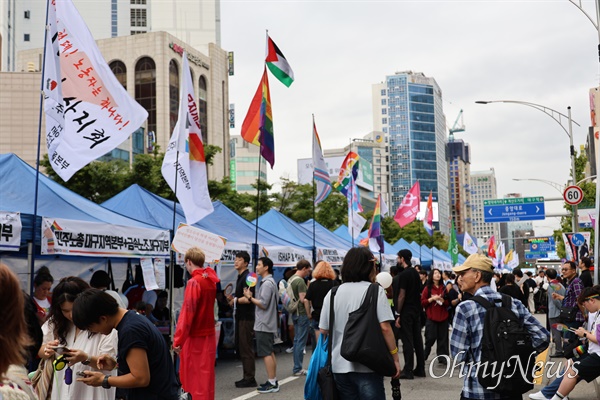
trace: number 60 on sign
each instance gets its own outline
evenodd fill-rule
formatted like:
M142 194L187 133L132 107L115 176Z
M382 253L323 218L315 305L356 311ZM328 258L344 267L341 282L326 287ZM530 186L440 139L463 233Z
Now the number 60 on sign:
M576 205L580 203L583 199L583 192L581 188L577 186L573 185L567 187L564 192L563 195L565 202L571 205Z

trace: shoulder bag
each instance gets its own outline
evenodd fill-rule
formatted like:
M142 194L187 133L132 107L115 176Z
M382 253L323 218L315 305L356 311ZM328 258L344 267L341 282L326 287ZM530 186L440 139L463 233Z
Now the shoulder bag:
M327 360L325 366L318 371L317 380L321 393L323 399L330 400L339 400L339 396L331 367L333 334L334 326L334 298L337 291L338 287L331 288L330 307L330 313L329 317L330 321L329 325L328 348Z
M350 313L344 332L341 348L341 355L349 361L361 363L379 375L391 377L396 374L396 369L393 357L390 353L385 341L377 315L377 301L379 286L377 283L372 283L369 287L362 304L358 309Z
M576 320L576 315L579 310L578 306L572 307L561 306L560 309L559 320L564 323L568 322L572 322Z

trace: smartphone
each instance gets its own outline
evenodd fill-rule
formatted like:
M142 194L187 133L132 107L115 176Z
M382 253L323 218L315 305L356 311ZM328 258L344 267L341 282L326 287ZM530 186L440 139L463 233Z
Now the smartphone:
M47 346L50 348L54 350L57 354L62 355L64 352L69 350L66 346L62 345L57 345L59 346Z
M79 371L75 374L80 377L84 377L84 378L88 376L82 371Z

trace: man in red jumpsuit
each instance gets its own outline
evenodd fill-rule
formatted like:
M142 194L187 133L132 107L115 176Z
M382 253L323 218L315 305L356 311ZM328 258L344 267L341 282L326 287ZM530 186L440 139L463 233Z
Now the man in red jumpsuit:
M194 247L188 250L185 255L185 265L191 277L186 286L183 304L178 321L173 343L174 351L180 355L180 379L184 390L192 395L193 400L215 399L215 372L214 367L216 356L216 348L214 306L216 295L216 285L219 281L215 271L208 267L204 268L205 254L201 249Z

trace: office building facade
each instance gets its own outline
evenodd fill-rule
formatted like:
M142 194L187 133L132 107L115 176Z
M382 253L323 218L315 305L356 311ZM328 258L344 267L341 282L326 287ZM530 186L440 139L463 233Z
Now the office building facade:
M449 141L447 145L448 167L449 171L450 209L451 217L457 232L462 233L467 232L472 234L472 219L471 215L474 207L471 201L470 147L462 139Z
M240 135L232 135L230 143L230 178L232 182L232 188L240 193L246 193L256 195L257 189L251 185L257 183L259 172L259 159L260 161L260 179L267 182L267 172L270 167L265 159L260 156L260 147L249 143L243 139Z
M400 205L405 195L415 182L420 181L421 201L426 201L430 192L439 209L439 230L446 235L450 233L449 193L448 186L448 172L446 156L446 126L442 103L442 92L434 79L417 72L406 71L387 76L385 81L372 86L374 130L383 132L389 139L391 209L396 210Z
M479 247L482 247L485 242L493 235L496 239L497 244L500 238L499 223L486 223L484 220L484 200L497 199L497 186L494 169L492 169L485 171L471 171L470 186L471 191L472 217L472 231L471 236L477 237Z

